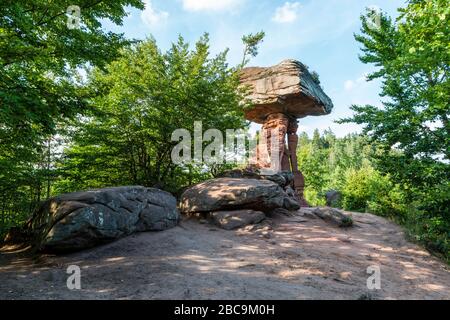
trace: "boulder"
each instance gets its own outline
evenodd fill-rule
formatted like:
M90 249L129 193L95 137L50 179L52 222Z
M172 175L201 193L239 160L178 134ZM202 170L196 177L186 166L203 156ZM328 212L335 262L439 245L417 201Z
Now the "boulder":
M270 175L262 175L261 178L264 179L272 181L284 188L290 185L291 185L292 181L293 181L294 177L293 173L289 171L284 171Z
M340 210L334 208L328 207L317 207L312 210L313 214L326 221L334 224L340 227L349 227L353 225L353 220L351 215L346 214Z
M215 224L224 229L229 230L235 229L246 226L252 224L256 224L260 222L265 219L265 215L262 211L246 210L237 210L233 211L220 211L212 212L210 215Z
M298 203L289 198L281 186L271 181L267 180L237 178L215 178L195 185L188 189L181 195L180 204L180 210L185 213L206 212L229 210L251 209L258 211L268 212L276 208L285 208L289 210L297 210L299 207Z
M154 188L148 188L140 186L125 186L70 193L60 195L44 202L34 215L29 224L29 232L32 236L32 243L38 249L53 251L73 251L91 247L117 239L135 232L144 231L158 231L176 226L180 218L179 212L176 205L176 199L170 193Z
M221 178L234 178L257 179L263 179L272 181L284 188L292 183L294 176L292 172L288 171L282 171L278 173L267 175L261 174L259 170L250 167L243 169L238 169L226 170L216 177Z
M241 85L248 88L248 93L247 97L253 106L244 110L246 119L258 123L264 123L269 114L280 113L286 114L295 118L302 118L309 115L325 115L330 113L333 107L332 101L323 91L319 84L314 79L305 65L298 61L290 59L270 67L254 67L244 68L241 73L240 78Z

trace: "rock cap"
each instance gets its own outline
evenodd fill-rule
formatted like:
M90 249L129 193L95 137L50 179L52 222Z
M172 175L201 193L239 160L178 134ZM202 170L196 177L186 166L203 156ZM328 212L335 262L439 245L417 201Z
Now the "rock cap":
M283 113L295 118L302 118L309 115L317 116L329 114L333 108L333 104L331 100L324 92L320 86L314 79L304 64L296 60L289 59L270 67L250 67L242 69L240 79L241 85L248 85L250 92L247 97L253 105L252 107L244 110L246 119L258 123L263 123L268 115L274 113Z

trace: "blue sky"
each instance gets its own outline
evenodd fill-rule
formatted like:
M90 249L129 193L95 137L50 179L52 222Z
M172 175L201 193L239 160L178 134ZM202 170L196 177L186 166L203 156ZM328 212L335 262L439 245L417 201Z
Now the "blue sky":
M364 75L371 70L371 66L362 64L358 59L359 45L353 38L353 34L359 32L360 24L359 17L366 7L375 6L394 17L398 15L397 8L404 6L405 0L292 0L288 2L280 0L145 0L146 9L142 11L128 8L129 16L125 18L123 26L115 26L107 22L103 25L107 29L122 32L128 37L142 39L152 35L162 49L166 50L179 34L193 44L205 31L210 34L212 55L229 47L229 64L236 65L242 58L242 35L263 30L267 33L256 58L252 59L249 65L270 66L288 58L300 60L319 73L323 88L333 101L334 109L330 115L317 117L308 117L300 120L299 131L304 131L311 135L315 127L322 131L329 127L339 136L358 131L359 127L353 124L337 125L334 120L351 115L350 104L365 104L380 105L379 82L366 82Z

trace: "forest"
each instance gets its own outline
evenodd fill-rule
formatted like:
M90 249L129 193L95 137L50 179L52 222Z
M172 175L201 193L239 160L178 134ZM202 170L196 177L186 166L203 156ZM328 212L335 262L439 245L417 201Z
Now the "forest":
M133 185L153 186L177 194L186 187L214 176L230 167L211 165L207 168L195 164L175 165L169 157L176 142L171 141L171 133L178 128L193 130L194 121L201 120L205 129L249 128L243 116L243 93L239 86L239 72L258 52L258 45L264 38L264 32L243 36L243 59L240 65L230 66L227 61L227 49L214 56L210 55L209 37L206 33L194 44L187 43L181 35L168 51L162 51L152 37L138 41L101 29L100 18L108 18L120 26L125 15L125 5L142 9L144 4L138 0L103 1L97 6L85 0L83 22L79 29L66 29L67 17L59 11L67 2L59 0L50 3L6 0L0 6L0 234L4 236L11 227L23 224L44 200L62 193L110 186ZM359 60L375 68L367 80L381 79L380 98L383 108L367 105L353 105L353 117L341 119L339 123L358 123L364 128L362 133L339 138L331 130L315 131L312 137L299 132L298 164L306 179L305 199L312 205L324 205L326 191L337 190L342 196L332 205L346 210L373 213L393 220L404 227L410 238L446 260L450 259L450 123L450 72L450 8L446 0L409 0L396 20L382 14L380 29L371 28L367 15L361 15L361 32L354 35L361 48Z

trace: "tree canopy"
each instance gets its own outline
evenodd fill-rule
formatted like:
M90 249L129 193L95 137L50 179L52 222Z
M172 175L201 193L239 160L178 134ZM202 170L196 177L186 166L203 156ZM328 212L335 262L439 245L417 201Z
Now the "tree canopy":
M177 129L185 129L193 133L195 121L201 121L204 130L214 128L223 131L232 128L244 128L246 124L243 115L237 70L228 66L226 62L226 50L214 57L209 56L208 34L204 34L192 50L181 36L166 53L161 52L152 38L123 50L122 57L108 65L105 71L97 69L92 72L89 86L99 94L92 100L94 111L90 117L80 119L76 125L78 129L74 135L72 145L66 152L64 171L67 181L77 184L66 189L97 187L106 185L133 184L164 187L174 191L186 185L188 180L192 182L194 171L199 174L202 168L195 169L191 163L181 167L171 161L171 151L178 142L171 141L171 134Z
M57 131L58 126L84 112L88 107L88 100L90 93L79 81L79 70L87 66L103 66L117 57L119 49L131 42L122 35L110 32L104 32L101 27L101 20L106 18L119 25L126 15L125 6L144 8L141 0L119 0L85 1L79 2L80 13L79 28L68 28L67 8L73 3L64 0L48 1L7 0L0 3L0 200L2 212L21 212L25 214L31 210L29 198L35 202L44 197L43 185L45 180L49 180L49 170L48 159L52 157L49 151L50 139Z
M367 76L368 80L381 79L382 83L380 95L383 100L382 107L354 105L351 109L355 112L352 117L342 119L340 123L353 122L364 125L364 132L373 142L377 142L379 149L373 156L377 168L401 184L404 193L410 203L420 210L424 228L421 233L442 236L434 245L448 252L448 244L450 225L450 184L449 152L450 148L450 126L449 121L450 105L450 48L449 44L450 32L448 1L442 0L428 1L419 0L408 2L407 7L399 9L400 15L395 22L384 14L380 15L380 28L375 28L371 25L369 16L361 16L362 26L361 33L354 36L362 46L360 60L364 63L373 65L376 70Z

